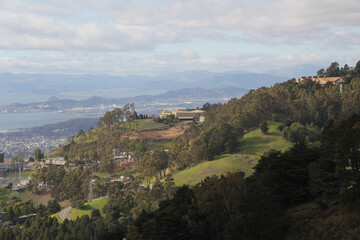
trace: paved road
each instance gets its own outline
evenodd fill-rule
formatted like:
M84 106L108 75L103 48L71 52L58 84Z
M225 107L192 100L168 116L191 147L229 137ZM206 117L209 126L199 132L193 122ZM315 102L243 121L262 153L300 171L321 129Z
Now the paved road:
M68 207L64 208L59 214L59 216L61 220L65 220L67 218L69 220L71 220L69 216L67 215L71 212L72 208L71 206Z
M71 218L67 215L71 212L72 208L71 206L64 208L59 214L59 216L61 220L65 220L67 218L69 220L71 220ZM94 199L92 199L92 201L99 200L107 197L106 195L105 197L101 197Z

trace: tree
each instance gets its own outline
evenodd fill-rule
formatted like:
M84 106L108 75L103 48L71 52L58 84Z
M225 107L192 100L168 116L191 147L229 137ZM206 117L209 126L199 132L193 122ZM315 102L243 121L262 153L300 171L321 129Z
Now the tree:
M76 138L80 137L81 136L86 133L81 129L79 129L77 133Z
M327 67L326 73L326 77L336 77L340 76L340 72L339 65L337 62L333 62L333 64L332 62L328 68Z
M267 134L269 129L267 122L268 121L265 121L261 123L260 127L261 131L263 134Z
M318 77L322 77L325 76L325 70L323 69L321 69L317 71L317 75Z
M330 153L329 157L336 165L336 175L340 177L341 181L342 192L350 199L360 199L360 133L360 115L354 114L349 118L344 117L332 122L324 129L323 137L325 141L325 148Z
M113 159L104 159L100 161L100 169L102 172L113 173L114 173L115 165L115 163Z
M12 159L12 161L17 162L19 162L24 161L25 157L25 154L23 153L19 153L15 155Z
M360 61L358 61L354 69L355 73L355 75L356 75L360 74Z
M50 215L55 213L61 210L61 207L58 201L56 200L49 200L48 203L46 211L46 213Z
M35 161L39 161L44 158L44 154L38 147L35 151L35 155L34 153L35 157Z

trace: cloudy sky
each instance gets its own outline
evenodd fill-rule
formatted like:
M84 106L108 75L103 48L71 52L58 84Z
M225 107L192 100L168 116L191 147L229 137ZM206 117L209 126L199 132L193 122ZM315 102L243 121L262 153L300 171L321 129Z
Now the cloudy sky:
M259 72L306 63L327 66L333 61L353 66L360 58L360 0L216 0L65 0L0 0L0 72L100 74L124 75L129 74L143 74L150 75L167 72L190 70L224 71L241 69L255 72Z

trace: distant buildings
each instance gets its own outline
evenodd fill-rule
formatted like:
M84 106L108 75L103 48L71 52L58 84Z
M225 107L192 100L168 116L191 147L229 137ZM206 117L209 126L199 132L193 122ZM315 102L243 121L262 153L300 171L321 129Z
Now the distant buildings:
M205 115L205 111L201 110L193 110L189 111L184 109L178 109L176 110L165 110L161 113L160 114L160 118L165 118L172 115L177 119L182 120L193 120L195 119L197 121L203 122L205 118L204 115Z
M121 149L116 148L116 149L111 150L113 151L113 159L116 163L123 162L134 162L135 160L132 152L122 152Z
M64 158L65 157L55 157L57 158L52 158L44 159L42 162L42 166L48 166L52 165L61 166L65 166L66 162Z

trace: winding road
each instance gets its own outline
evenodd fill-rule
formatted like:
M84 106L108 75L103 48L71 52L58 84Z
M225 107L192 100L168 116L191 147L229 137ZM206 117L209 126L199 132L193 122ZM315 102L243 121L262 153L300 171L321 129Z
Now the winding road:
M64 208L59 214L59 216L61 220L65 220L66 219L71 220L69 216L67 215L71 212L72 208L71 206Z
M73 208L70 206L68 207L67 207L60 211L59 216L59 217L61 220L65 220L66 219L71 220L71 217L70 219L69 214ZM100 197L95 199L93 199L89 202L99 200L107 197L105 195L104 197Z

